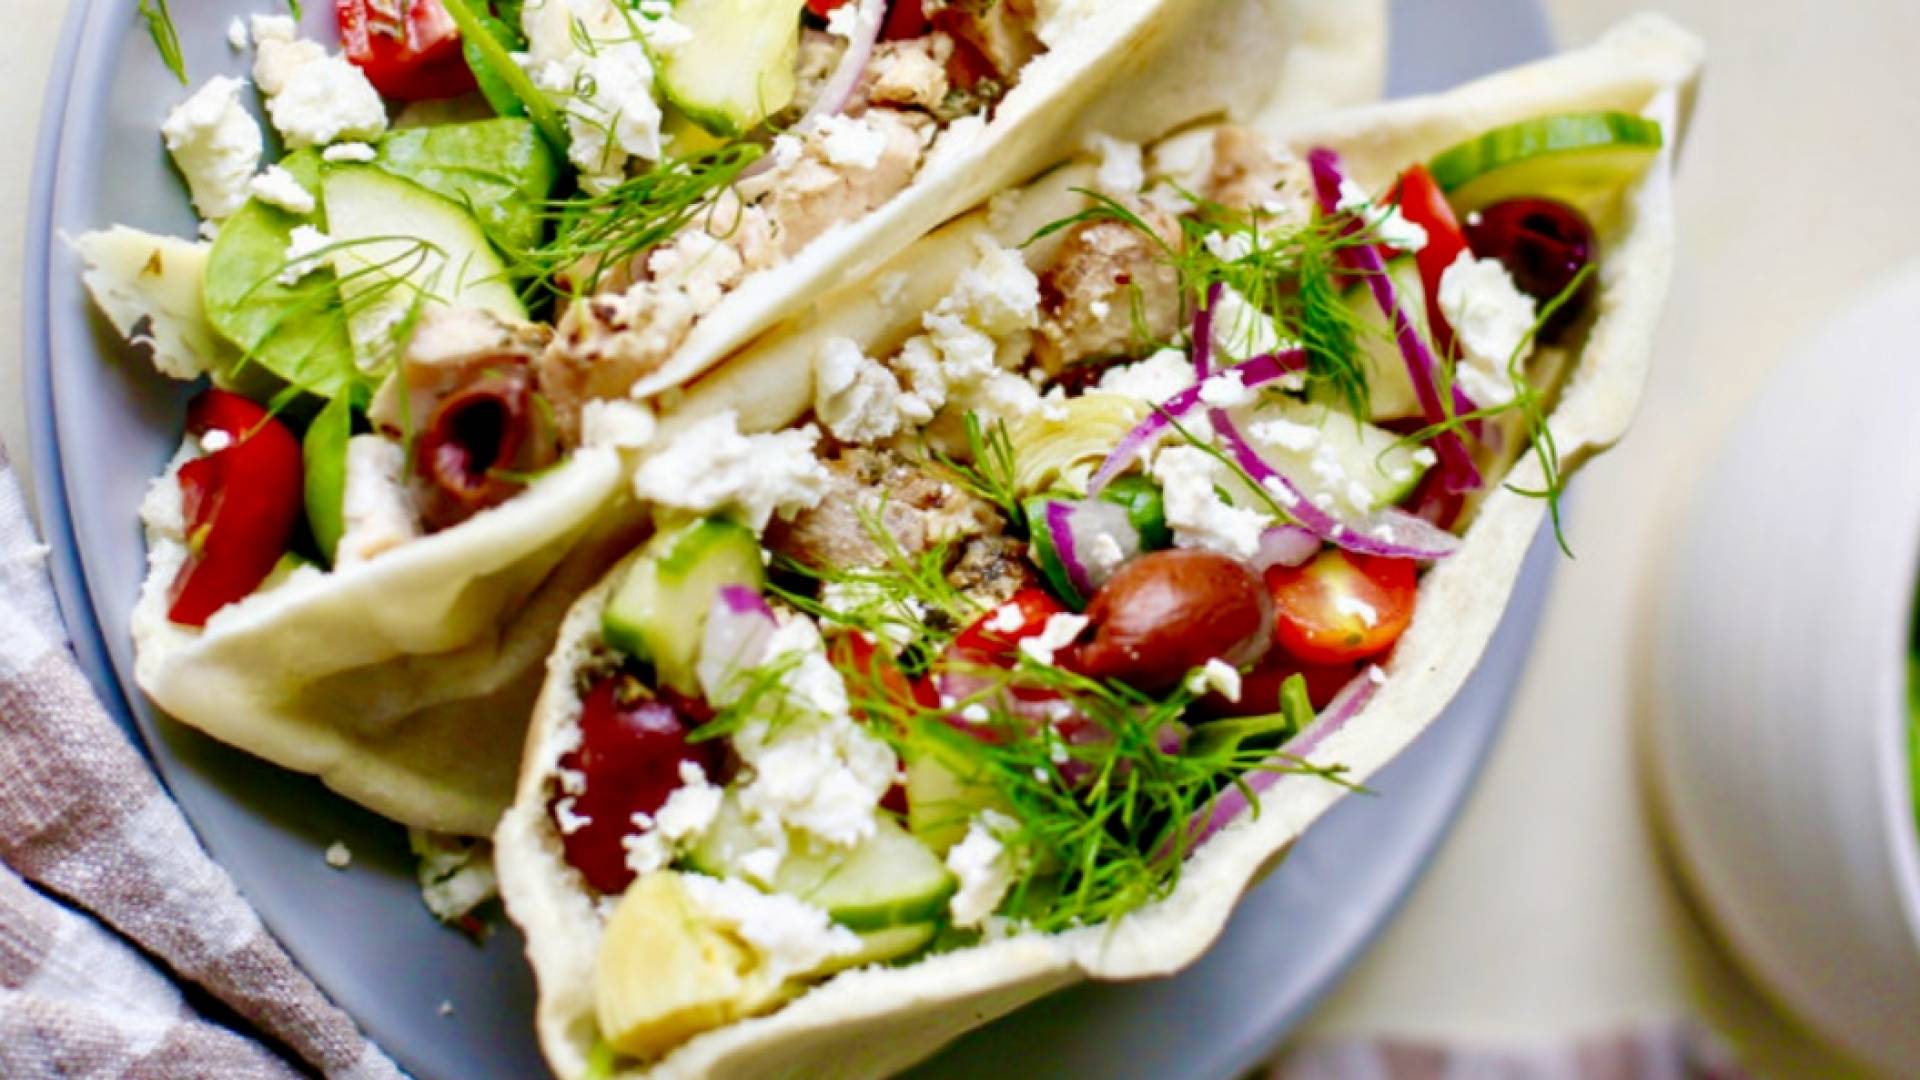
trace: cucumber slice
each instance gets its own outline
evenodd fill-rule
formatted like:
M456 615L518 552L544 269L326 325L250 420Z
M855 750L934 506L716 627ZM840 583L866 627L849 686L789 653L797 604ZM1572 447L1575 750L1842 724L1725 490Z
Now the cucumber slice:
M765 571L760 545L750 530L728 519L708 518L674 532L657 535L616 588L602 616L602 637L608 644L637 658L653 661L658 682L690 697L700 693L694 666L714 596L726 585L765 586Z
M1270 401L1261 405L1248 422L1256 429L1262 420L1276 419L1316 429L1311 445L1296 450L1261 439L1261 450L1277 469L1303 486L1311 497L1326 492L1340 505L1363 514L1397 504L1411 494L1428 468L1415 460L1415 448L1400 443L1397 435L1370 424L1357 423L1345 413L1312 402ZM1339 483L1327 486L1314 469L1315 459L1329 451L1343 478Z
M927 748L906 761L906 790L909 809L908 828L923 844L942 856L965 837L971 820L983 809L1009 810L993 786L981 780L971 779L978 774L941 751Z
M871 965L890 963L916 955L930 946L938 935L939 924L935 922L923 922L884 929L860 934L861 948L855 953L834 957L816 973L822 976Z
M663 51L658 83L668 100L689 118L715 134L732 138L745 134L792 103L797 89L796 67L803 0L681 0L673 9L673 18L691 32L683 42Z
M386 366L396 351L395 333L419 299L488 311L508 319L524 320L527 315L503 264L477 222L460 205L376 167L347 165L329 168L323 186L329 233L335 245L330 257L338 280L356 360L364 370L377 371Z
M1366 281L1348 287L1344 297L1354 321L1356 344L1367 381L1371 419L1380 420L1421 416L1422 410L1398 345L1393 324L1387 319ZM1416 259L1404 255L1388 262L1388 274L1394 289L1423 339L1431 340L1423 283ZM1313 398L1329 402L1339 391L1322 382L1315 386Z
M856 931L874 932L936 921L958 886L938 856L887 815L877 816L875 835L851 850L795 843L775 875L772 890L804 900L824 910L834 921ZM693 868L713 876L742 877L741 858L764 844L758 834L748 825L734 797L728 796L711 826L686 858Z
M1641 116L1613 111L1535 118L1500 127L1439 154L1429 162L1429 170L1461 215L1515 196L1539 196L1560 199L1594 217L1623 188L1642 174L1664 142L1660 124Z

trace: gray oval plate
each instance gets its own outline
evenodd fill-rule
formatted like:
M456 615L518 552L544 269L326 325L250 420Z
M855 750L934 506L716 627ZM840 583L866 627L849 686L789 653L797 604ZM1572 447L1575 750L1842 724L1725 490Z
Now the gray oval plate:
M43 120L26 255L26 391L35 484L58 593L80 660L110 709L135 733L208 847L310 974L416 1077L511 1080L545 1073L529 1027L534 993L515 932L506 924L480 947L437 925L417 900L403 832L302 778L268 766L155 715L134 686L127 620L145 565L134 509L176 443L184 391L153 374L88 307L73 254L56 237L116 222L187 236L195 225L156 132L163 115L184 92L162 67L128 2L75 0L63 37ZM1162 982L1082 987L1053 997L971 1035L916 1073L922 1076L1054 1075L1231 1077L1256 1063L1334 982L1395 910L1449 826L1496 734L1537 624L1553 560L1550 543L1538 541L1487 659L1442 719L1373 783L1374 795L1347 799L1307 835L1280 869L1248 896L1222 940L1194 969ZM1395 5L1392 92L1419 93L1545 53L1549 39L1535 0L1398 1ZM268 5L232 0L197 0L174 11L195 83L217 72L244 74L246 59L225 44L228 19ZM338 839L354 852L349 872L328 869L320 853ZM310 2L310 32L321 32L331 4Z

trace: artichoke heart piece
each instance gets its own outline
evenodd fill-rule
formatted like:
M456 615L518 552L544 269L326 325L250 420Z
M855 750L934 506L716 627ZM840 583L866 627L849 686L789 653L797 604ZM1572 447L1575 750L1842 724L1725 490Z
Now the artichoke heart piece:
M1064 490L1083 495L1091 474L1128 432L1145 420L1151 411L1149 404L1130 397L1104 392L1092 392L1065 402L1051 403L1009 425L1008 436L1014 451L1019 495L1026 496L1050 490Z
M768 974L750 945L699 916L676 872L659 872L642 877L622 896L606 926L595 969L595 1001L601 1036L620 1053L644 1060L656 1057L700 1033L768 1008L780 1001L782 985Z

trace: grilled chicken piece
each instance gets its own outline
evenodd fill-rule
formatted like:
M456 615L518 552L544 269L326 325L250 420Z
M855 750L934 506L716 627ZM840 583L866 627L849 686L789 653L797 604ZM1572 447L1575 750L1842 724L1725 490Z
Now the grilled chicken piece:
M1213 139L1211 165L1204 191L1205 197L1232 210L1259 211L1265 216L1296 225L1312 220L1313 192L1311 173L1304 162L1283 154L1269 138L1251 130L1229 125L1218 128Z
M1136 356L1148 345L1136 332L1136 298L1148 337L1164 342L1177 332L1181 308L1177 274L1160 245L1129 223L1108 220L1083 222L1068 231L1053 262L1041 275L1042 319L1035 337L1035 357L1051 375L1084 360ZM1169 211L1140 201L1130 207L1164 242L1178 249L1182 239L1178 222Z
M887 566L889 556L868 525L876 516L888 544L910 560L941 544L1000 532L1003 524L991 506L891 451L850 447L826 463L833 485L818 506L787 521L775 520L765 535L768 548L805 565L828 569Z
M1036 15L1034 0L923 0L923 10L934 27L952 36L957 43L955 65L967 69L956 73L955 81L967 87L984 79L1009 88L1027 63L1044 49L1035 31Z
M1002 535L976 537L966 542L960 558L948 574L948 582L962 593L985 607L998 607L1022 589L1040 584L1038 577L1026 556L1027 544Z

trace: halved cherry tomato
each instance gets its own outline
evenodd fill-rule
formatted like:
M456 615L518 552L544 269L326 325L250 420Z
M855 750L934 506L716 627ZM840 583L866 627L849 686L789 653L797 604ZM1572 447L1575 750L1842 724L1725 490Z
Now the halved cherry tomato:
M1317 710L1325 708L1359 671L1358 664L1323 665L1305 664L1290 656L1283 649L1275 648L1257 665L1243 676L1240 697L1237 702L1228 701L1216 691L1200 701L1196 706L1202 715L1212 718L1264 716L1281 712L1281 689L1288 678L1298 673L1304 679L1309 703Z
M951 650L976 662L1010 659L1016 652L1021 641L1039 634L1053 615L1067 613L1067 608L1042 588L1026 588L1015 594L1007 603L981 617L954 639ZM1019 614L1017 625L1010 625L1002 614L1010 607Z
M862 703L877 696L880 701L901 710L932 707L937 704L937 695L929 685L911 680L894 658L881 650L864 634L856 632L836 636L829 648L829 660L845 675L855 715L862 720L873 720Z
M1388 559L1330 549L1298 568L1275 566L1266 571L1265 580L1276 609L1276 641L1287 654L1304 663L1326 665L1346 664L1375 657L1389 650L1411 622L1418 589L1416 564L1408 560Z
M422 100L454 97L475 90L477 83L462 53L459 30L440 0L334 0L344 52L383 96L403 100Z
M202 627L214 612L251 594L268 577L289 547L303 507L304 489L300 443L283 424L254 402L227 391L209 388L189 405L187 431L195 439L220 431L231 441L227 446L185 463L178 471L189 555L169 589L169 620L187 626Z
M1451 351L1452 332L1441 313L1438 297L1440 281L1445 272L1468 246L1464 232L1443 192L1423 164L1415 164L1400 176L1389 196L1389 201L1398 205L1403 217L1427 231L1427 244L1416 255L1425 292L1429 323L1434 329L1435 345L1444 351Z
M816 16L825 17L835 10L852 1L850 0L805 0L806 8Z
M923 0L893 0L880 36L885 41L907 40L925 36L931 29L930 22L924 11Z

